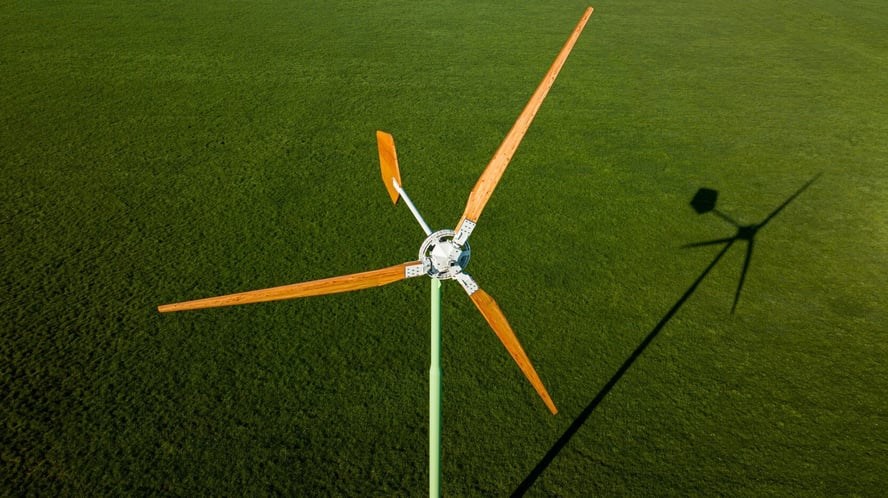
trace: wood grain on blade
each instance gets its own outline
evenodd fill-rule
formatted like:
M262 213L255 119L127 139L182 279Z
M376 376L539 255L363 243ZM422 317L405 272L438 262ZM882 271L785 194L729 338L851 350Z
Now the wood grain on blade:
M422 264L416 261L377 270L288 285L190 301L159 306L158 311L163 312L169 312L246 304L346 292L385 285L404 279L407 267Z
M542 399L553 415L557 413L557 409L550 397L502 311L493 299L484 290L478 289L470 297L511 355L514 360Z
M464 219L476 222L533 120L542 103L553 84L593 11L590 6L585 12L538 87L508 133L474 187L470 195L462 218L455 229L458 233Z

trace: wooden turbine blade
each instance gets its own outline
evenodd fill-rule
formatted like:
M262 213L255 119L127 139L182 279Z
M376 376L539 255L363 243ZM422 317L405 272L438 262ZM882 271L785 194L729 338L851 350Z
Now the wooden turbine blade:
M512 357L553 415L558 413L554 404L512 329L503 313L492 297L479 288L469 296L497 335Z
M421 262L415 261L377 270L282 286L170 304L163 305L158 307L159 312L168 312L237 305L330 294L357 290L389 284L409 277L423 275Z
M458 234L465 219L476 223L521 141L526 133L542 103L553 84L586 23L593 12L593 7L588 7L582 17L529 101L489 163L471 192L463 215L455 229Z
M386 188L393 203L397 203L399 197L399 193L393 185L393 179L399 186L402 184L399 169L396 151L394 141L392 135L382 131L376 131L382 178Z

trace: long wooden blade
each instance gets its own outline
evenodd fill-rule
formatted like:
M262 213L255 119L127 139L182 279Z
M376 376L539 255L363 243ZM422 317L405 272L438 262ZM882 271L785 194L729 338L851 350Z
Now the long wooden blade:
M503 313L492 297L479 288L470 297L520 368L544 402L553 415L558 413L554 404L512 329Z
M462 218L454 231L459 232L464 220L469 220L475 224L529 127L548 92L552 86L566 60L593 11L591 6L584 13L582 17L529 101L489 163L471 192Z
M419 261L415 261L377 270L270 288L232 294L158 306L159 312L168 312L237 305L330 294L357 290L389 284L409 277L422 275L421 269L423 264Z
M392 183L394 179L399 186L402 185L395 146L392 135L382 131L376 131L382 178L393 204L398 202L399 194Z

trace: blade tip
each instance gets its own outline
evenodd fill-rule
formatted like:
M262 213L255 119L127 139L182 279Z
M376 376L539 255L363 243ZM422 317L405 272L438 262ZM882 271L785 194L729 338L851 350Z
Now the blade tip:
M554 403L548 395L548 393L546 393L546 398L545 396L543 400L549 410L553 416L558 414L558 410Z

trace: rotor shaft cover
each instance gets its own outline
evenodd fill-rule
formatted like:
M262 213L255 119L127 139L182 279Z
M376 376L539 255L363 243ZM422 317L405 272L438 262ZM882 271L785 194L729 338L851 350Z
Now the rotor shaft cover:
M454 242L455 232L449 229L445 229L433 233L426 238L419 251L419 258L427 269L427 274L433 278L442 279L454 279L466 266L470 258L470 248L467 241L462 246Z

